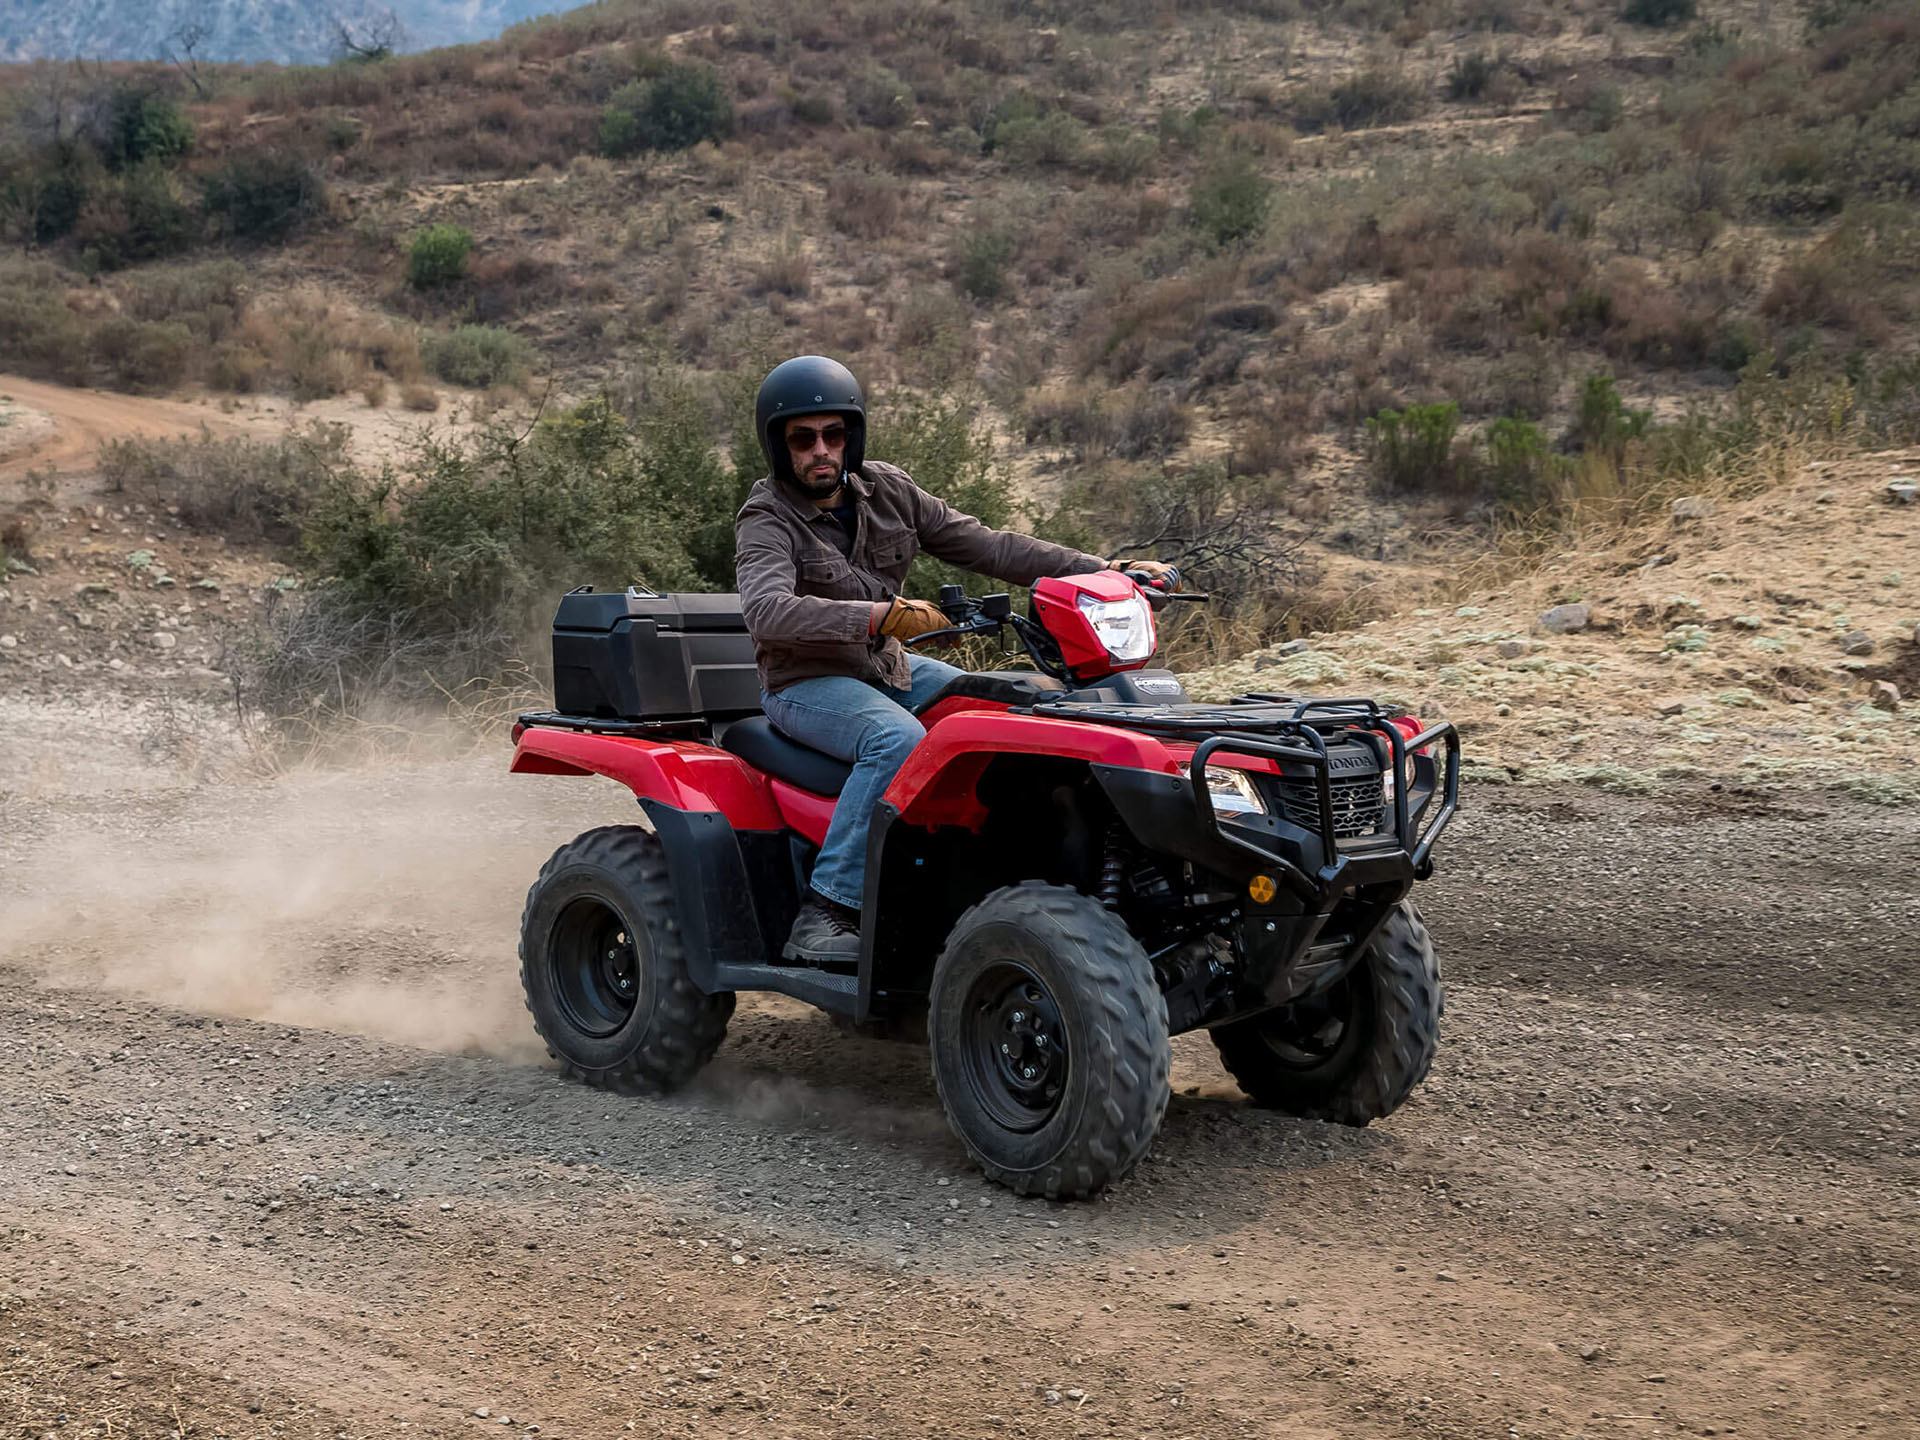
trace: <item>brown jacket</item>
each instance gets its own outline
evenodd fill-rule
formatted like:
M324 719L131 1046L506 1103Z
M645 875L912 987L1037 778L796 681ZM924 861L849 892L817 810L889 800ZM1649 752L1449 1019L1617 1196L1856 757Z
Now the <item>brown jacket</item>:
M847 480L858 500L856 533L850 557L844 556L830 535L839 522L791 488L768 477L756 482L736 519L737 581L748 628L754 639L762 688L771 693L804 678L839 674L904 690L911 683L907 655L899 641L867 633L873 602L896 597L915 554L922 548L941 560L1023 586L1043 577L1087 573L1105 566L1097 557L1011 531L995 531L918 487L903 469L871 460Z

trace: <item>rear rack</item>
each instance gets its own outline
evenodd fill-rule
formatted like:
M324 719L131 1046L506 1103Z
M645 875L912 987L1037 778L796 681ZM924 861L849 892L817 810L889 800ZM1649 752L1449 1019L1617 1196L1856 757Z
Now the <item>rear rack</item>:
M517 726L521 728L549 728L584 733L644 737L702 733L710 722L703 717L696 717L655 720L632 720L571 715L548 711L523 713L517 717Z
M1327 738L1354 738L1372 746L1384 769L1393 775L1393 828L1391 838L1416 872L1427 865L1433 845L1457 811L1460 773L1460 741L1452 724L1442 721L1409 740L1378 703L1366 698L1315 699L1258 693L1240 696L1227 703L1145 706L1059 700L1038 702L1016 713L1132 729L1161 738L1198 741L1187 768L1191 792L1201 823L1230 845L1253 854L1303 896L1314 899L1348 865L1350 856L1341 853L1333 803ZM1220 751L1266 757L1309 767L1314 782L1318 832L1328 863L1317 878L1224 823L1215 812L1204 772L1209 760ZM1434 767L1424 786L1418 786L1420 761ZM1410 801L1410 790L1426 790L1417 809ZM1444 771L1429 747L1442 746Z

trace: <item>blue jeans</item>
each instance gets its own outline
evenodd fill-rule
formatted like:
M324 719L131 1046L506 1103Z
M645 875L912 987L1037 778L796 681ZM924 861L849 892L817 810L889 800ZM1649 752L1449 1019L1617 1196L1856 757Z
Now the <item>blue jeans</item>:
M868 833L873 809L925 731L908 708L925 702L963 671L956 667L922 655L910 654L911 686L905 691L844 676L821 676L798 681L763 697L763 708L775 728L794 740L854 765L843 788L811 877L811 887L829 900L856 911L862 907Z

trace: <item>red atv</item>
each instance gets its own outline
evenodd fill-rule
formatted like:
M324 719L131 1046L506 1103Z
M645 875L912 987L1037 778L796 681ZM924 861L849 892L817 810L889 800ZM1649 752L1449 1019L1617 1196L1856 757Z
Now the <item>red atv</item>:
M658 1094L687 1083L720 1046L739 991L775 991L807 1001L857 1026L924 1025L938 1091L954 1129L987 1174L1020 1192L1084 1198L1128 1173L1148 1150L1169 1100L1170 1035L1208 1028L1226 1067L1256 1104L1358 1126L1393 1112L1429 1071L1444 999L1432 946L1408 895L1457 806L1460 749L1452 726L1391 717L1372 702L1249 695L1226 704L1191 704L1172 673L1145 668L1156 648L1154 609L1174 598L1122 573L1039 580L1028 618L1004 595L941 594L951 626L915 643L1013 632L1033 667L962 674L918 712L927 732L877 807L872 823L859 964L839 971L783 962L780 955L849 766L786 738L761 714L752 647L736 595L570 592L554 627L556 711L522 716L514 728L516 773L608 775L634 790L648 822L591 830L555 852L530 890L522 922L522 979L537 1028L566 1073L603 1088Z

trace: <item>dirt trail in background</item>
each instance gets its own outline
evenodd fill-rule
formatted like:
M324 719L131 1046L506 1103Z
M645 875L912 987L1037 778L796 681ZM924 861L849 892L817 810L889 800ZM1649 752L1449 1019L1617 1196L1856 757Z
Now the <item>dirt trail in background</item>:
M746 999L718 1060L689 1094L666 1102L618 1098L562 1083L534 1051L514 978L518 906L541 859L580 829L634 815L626 793L601 781L513 778L485 759L134 793L101 772L0 806L0 1433L222 1434L290 1439L486 1433L613 1440L635 1435L1337 1437L1908 1436L1920 1267L1920 993L1911 963L1920 821L1912 812L1710 794L1637 801L1579 790L1475 792L1423 901L1450 979L1449 1009L1434 1077L1395 1118L1362 1133L1248 1109L1200 1036L1176 1042L1175 1099L1149 1162L1099 1204L1019 1202L974 1174L940 1117L922 1050L847 1039L791 1001Z
M0 481L17 479L33 470L50 469L58 473L90 468L103 445L113 439L193 434L203 426L217 434L235 434L280 428L277 422L269 428L256 419L228 415L206 407L176 401L46 383L0 373L0 395L52 418L52 431L20 451L0 454Z

